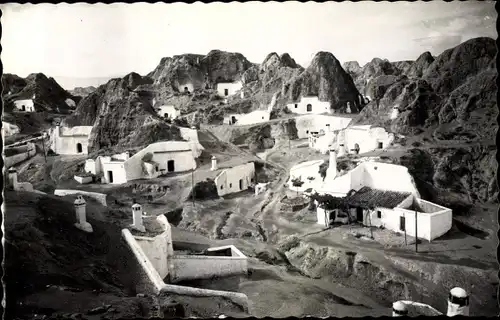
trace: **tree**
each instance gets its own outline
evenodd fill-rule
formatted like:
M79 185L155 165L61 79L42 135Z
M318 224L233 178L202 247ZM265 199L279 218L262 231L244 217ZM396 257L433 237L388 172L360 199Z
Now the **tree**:
M304 183L301 179L301 177L298 177L292 180L292 185L297 188L297 197L298 195L298 188L302 186Z

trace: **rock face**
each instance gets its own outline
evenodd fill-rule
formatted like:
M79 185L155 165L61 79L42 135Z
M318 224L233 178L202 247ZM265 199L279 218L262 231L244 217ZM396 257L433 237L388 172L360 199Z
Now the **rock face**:
M498 89L496 85L497 71L494 67L495 43L493 39L485 38L476 38L463 43L454 48L445 51L434 60L429 53L424 53L408 70L408 76L380 76L374 79L366 89L379 97L368 104L357 118L353 120L353 124L368 124L381 125L395 133L411 136L426 132L428 141L430 135L436 147L424 152L429 160L426 164L434 170L431 176L416 177L429 183L425 188L436 190L429 197L443 191L459 200L468 203L491 201L496 201L497 189L495 182L495 173L486 167L493 166L495 137L498 127L496 120L498 114L496 96ZM390 115L394 107L400 111L397 119L391 119ZM460 156L470 152L472 156L467 160L457 160ZM451 143L454 147L443 147ZM420 156L413 153L410 158ZM472 147L479 143L482 147Z
M59 113L66 113L75 108L67 104L66 100L70 99L77 103L80 101L80 97L73 96L72 94L65 90L52 78L47 78L43 73L34 73L24 79L15 75L9 74L3 76L2 81L4 88L4 100L6 103L7 110L11 110L13 101L19 99L31 99L35 94L35 111L40 112L45 111Z
M181 140L179 129L161 120L155 113L151 105L151 95L146 91L137 89L141 86L151 85L154 81L148 77L143 77L134 72L122 78L111 79L107 84L101 86L94 92L85 97L78 105L74 114L63 120L62 125L67 126L87 125L94 127L91 133L89 144L90 152L104 148L121 147L137 147L157 141L166 140Z
M337 59L330 52L318 52L313 59L309 67L296 77L292 78L285 86L283 94L293 101L299 100L301 96L317 96L322 101L330 101L332 109L336 112L344 112L348 101L351 105L351 111L356 112L362 108L362 103L360 99L360 95L351 77L344 70Z
M88 95L96 90L96 88L92 86L87 86L89 87L76 87L72 90L69 91L72 95L77 96L84 97Z

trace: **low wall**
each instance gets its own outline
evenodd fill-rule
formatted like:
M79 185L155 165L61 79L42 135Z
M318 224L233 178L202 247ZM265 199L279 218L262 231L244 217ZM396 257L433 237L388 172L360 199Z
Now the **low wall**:
M8 168L19 163L24 161L36 155L36 149L33 144L33 147L28 150L28 151L4 158L4 165L7 169Z
M74 178L75 180L81 184L87 184L92 182L93 181L92 177L88 176L86 176L84 177L75 175Z
M70 190L66 189L66 190L61 189L57 189L54 191L54 195L60 196L73 195L77 195L77 194L92 198L96 200L104 206L107 206L107 202L106 199L107 195L105 194L100 193L90 192L79 190Z
M225 256L214 256L192 255L173 255L172 260L174 268L170 278L173 283L184 280L203 279L209 279L213 277L221 277L248 273L247 272L247 261L246 257L233 256L229 257Z

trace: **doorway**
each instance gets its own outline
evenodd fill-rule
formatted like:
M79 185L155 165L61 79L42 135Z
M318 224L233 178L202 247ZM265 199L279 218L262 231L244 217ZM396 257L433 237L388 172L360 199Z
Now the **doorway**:
M81 143L77 143L76 147L77 149L77 153L82 153L83 151L82 145Z
M172 172L175 171L175 165L174 160L169 160L167 163L167 170L168 172Z
M358 143L356 143L355 142L354 147L355 154L359 154L360 148Z
M383 149L383 142L378 142L378 149Z
M232 124L234 124L238 121L237 120L235 116L232 116L231 121L232 119Z
M358 222L363 223L363 209L361 207L357 207L356 210L356 217Z
M228 89L224 89L224 95L227 96L229 95L229 93Z
M240 190L243 190L243 181L241 178L239 181L239 186Z
M189 93L189 91L188 87L184 87L184 91L185 93Z
M109 183L113 183L113 173L112 171L108 171L108 181Z
M405 225L406 225L405 221L405 217L401 216L400 219L400 231L405 231Z
M311 104L307 104L306 108L307 112L311 112L312 110L312 105Z
M22 111L26 111L26 109L25 105L22 105Z

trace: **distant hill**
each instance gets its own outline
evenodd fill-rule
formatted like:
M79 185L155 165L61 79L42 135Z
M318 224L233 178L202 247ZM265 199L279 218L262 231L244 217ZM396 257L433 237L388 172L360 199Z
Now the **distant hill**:
M69 90L69 91L72 95L77 96L84 97L91 93L95 91L97 89L93 86L90 86L86 87L76 87L72 90Z

